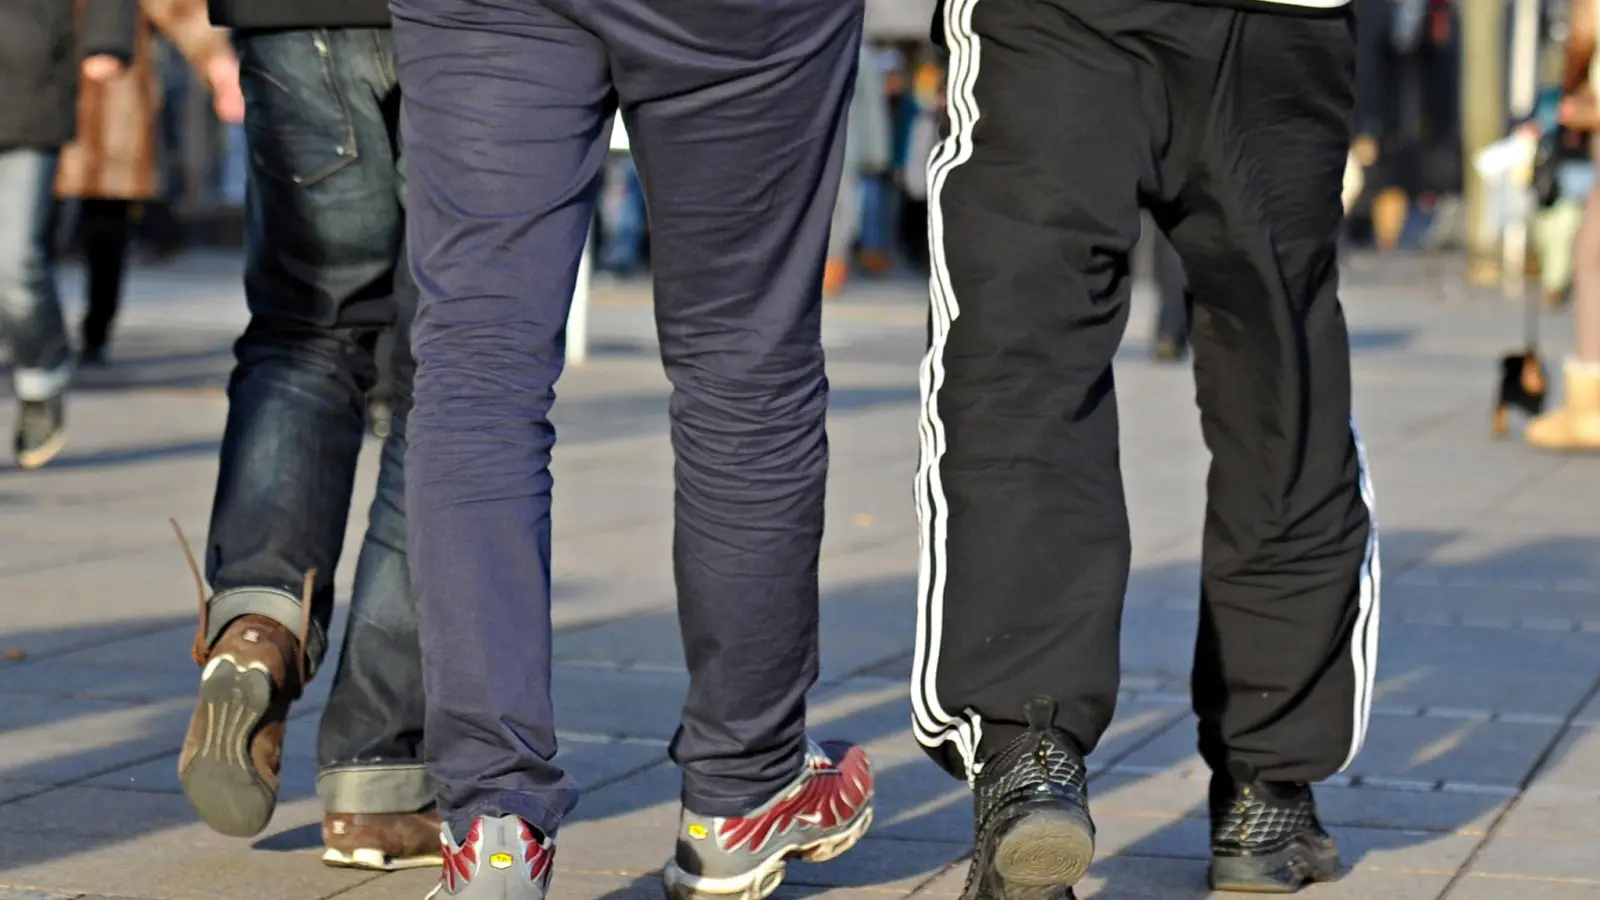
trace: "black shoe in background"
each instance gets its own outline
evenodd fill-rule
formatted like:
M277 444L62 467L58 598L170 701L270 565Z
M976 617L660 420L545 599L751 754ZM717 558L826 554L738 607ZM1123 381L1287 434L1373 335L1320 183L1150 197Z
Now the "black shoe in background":
M1176 363L1183 361L1187 356L1187 350L1186 343L1181 339L1166 335L1158 335L1154 344L1152 355L1157 362Z
M47 464L57 456L65 445L66 433L64 418L64 396L59 395L43 401L22 401L18 414L14 444L18 465L24 469L37 469Z
M1056 703L1041 697L1024 707L1030 729L985 763L974 784L976 847L962 900L1072 900L1072 887L1086 874L1093 856L1094 828L1087 806L1087 771L1080 751L1069 737L1053 726Z
M1209 880L1213 890L1250 893L1294 893L1309 884L1337 880L1342 866L1335 844L1318 819L1313 792L1307 784L1239 781L1217 773L1211 782L1209 805L1212 831L1212 860Z
M107 353L105 345L85 345L79 353L79 368L104 368L107 364Z

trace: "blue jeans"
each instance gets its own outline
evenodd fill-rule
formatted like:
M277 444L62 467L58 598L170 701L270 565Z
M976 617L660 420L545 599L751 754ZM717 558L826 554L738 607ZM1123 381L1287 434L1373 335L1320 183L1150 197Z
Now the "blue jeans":
M402 162L398 148L399 94L387 30L338 29L239 34L236 38L247 110L245 129L248 159L246 293L252 319L238 342L208 546L212 640L238 615L260 614L298 630L301 586L308 570L317 570L306 651L314 668L324 656L334 599L333 589L365 430L365 394L377 378L375 351L381 332L396 328L393 430L383 448L378 487L359 560L341 659L319 738L319 794L328 813L410 812L431 804L434 791L421 762L422 698L419 643L405 552L403 465L413 363L407 338L417 299L403 252Z
M49 228L58 152L55 148L0 148L0 333L10 345L15 393L23 401L47 400L64 391L71 376L71 354L55 283Z

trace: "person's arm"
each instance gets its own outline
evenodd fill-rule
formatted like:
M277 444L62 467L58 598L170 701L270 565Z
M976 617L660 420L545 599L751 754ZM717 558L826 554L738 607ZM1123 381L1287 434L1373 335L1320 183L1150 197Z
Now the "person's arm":
M1392 9L1387 0L1355 0L1353 7L1357 22L1355 105L1353 112L1354 143L1361 146L1362 165L1371 165L1377 153L1377 141L1383 130L1383 101L1388 88L1383 68Z
M224 122L237 123L243 120L243 101L239 86L238 64L225 30L211 27L205 0L141 0L142 11L202 76L212 91L216 113Z
M1596 48L1596 0L1573 0L1566 49L1563 83L1564 92L1571 95L1589 83L1591 61Z
M94 62L99 60L115 62L118 71L130 63L134 52L135 35L138 13L137 0L86 0L81 25L81 46L85 62L85 71L107 70L107 62Z

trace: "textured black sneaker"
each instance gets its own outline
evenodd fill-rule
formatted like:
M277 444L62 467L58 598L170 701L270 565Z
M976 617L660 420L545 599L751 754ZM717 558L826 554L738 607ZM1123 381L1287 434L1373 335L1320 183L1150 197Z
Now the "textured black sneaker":
M1311 787L1298 783L1240 782L1219 773L1212 778L1209 804L1212 829L1212 861L1209 878L1213 890L1252 893L1294 893L1309 884L1337 880L1342 867L1333 839L1323 828L1318 817Z
M41 401L23 401L20 405L14 442L14 447L18 464L22 469L38 469L53 460L65 446L64 396L58 395L50 399Z
M1024 707L1029 730L983 764L974 782L975 826L975 852L962 900L1071 900L1073 886L1087 873L1093 854L1094 828L1087 806L1086 768L1076 743L1052 725L1057 704L1041 697Z

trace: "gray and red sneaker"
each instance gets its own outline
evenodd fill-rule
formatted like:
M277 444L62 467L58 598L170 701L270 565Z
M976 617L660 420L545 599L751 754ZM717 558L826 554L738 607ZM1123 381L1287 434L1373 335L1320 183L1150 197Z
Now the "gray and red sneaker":
M477 818L462 841L455 840L447 823L441 828L441 838L443 862L440 883L424 900L452 897L468 900L543 900L547 895L553 869L554 842L515 815Z
M810 744L805 766L792 784L763 806L740 818L705 817L683 810L675 857L666 864L661 877L671 900L760 900L771 895L780 885L790 857L818 863L835 858L855 846L867 832L873 816L874 782L869 760L862 749L845 743Z

